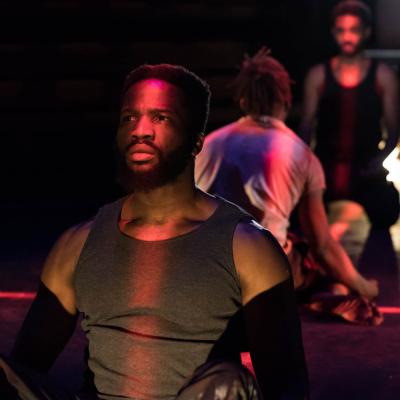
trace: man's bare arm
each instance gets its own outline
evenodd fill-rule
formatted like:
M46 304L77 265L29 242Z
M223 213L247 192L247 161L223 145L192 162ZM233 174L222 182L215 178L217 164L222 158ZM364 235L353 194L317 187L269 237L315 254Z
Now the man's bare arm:
M310 69L305 79L303 93L302 118L299 128L299 133L305 142L309 144L311 143L313 134L320 96L321 88L324 81L324 65L320 64Z
M11 361L39 372L47 372L67 343L74 331L77 319L77 312L75 302L75 293L73 283L73 278L78 258L85 242L90 229L90 224L84 224L70 229L63 234L54 246L46 260L37 294L22 325L11 353Z
M398 80L393 70L388 66L386 64L380 63L378 67L377 74L378 83L382 90L382 100L384 124L388 135L386 145L384 152L386 157L393 149L397 143L399 135L399 97L398 93L399 89Z
M242 286L242 300L244 306L256 296L261 293L290 278L290 268L284 255L279 245L269 232L256 223L252 222L239 224L235 233L234 242L234 257L236 268L240 277L240 281Z
M248 348L250 352L254 369L264 398L273 399L289 398L294 399L305 399L308 389L308 380L301 334L301 330L292 280L290 276L290 269L287 259L278 243L269 232L254 223L243 223L238 226L234 238L234 258L242 289L243 311Z
M91 228L91 222L87 222L73 227L64 232L55 244L49 254L45 262L41 276L41 280L46 287L56 296L66 311L72 314L76 314L75 294L73 282L75 269L81 252Z
M301 200L298 207L300 225L302 230L309 242L312 254L329 276L344 284L352 290L369 299L375 298L379 293L377 281L373 280L367 280L356 270L349 257L341 245L330 235L329 225L322 198L324 192L320 190L304 196Z

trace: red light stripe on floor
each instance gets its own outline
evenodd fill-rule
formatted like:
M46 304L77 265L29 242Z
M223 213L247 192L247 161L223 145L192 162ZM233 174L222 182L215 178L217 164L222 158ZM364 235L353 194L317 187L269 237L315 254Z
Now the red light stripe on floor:
M36 293L34 292L12 292L0 291L0 299L8 299L12 300L23 299L32 299L35 297Z
M18 300L19 299L33 299L37 293L33 292L14 292L0 291L0 299ZM382 307L378 307L381 313L386 314L400 314L400 307L380 306Z
M381 313L386 314L400 314L400 307L378 307Z

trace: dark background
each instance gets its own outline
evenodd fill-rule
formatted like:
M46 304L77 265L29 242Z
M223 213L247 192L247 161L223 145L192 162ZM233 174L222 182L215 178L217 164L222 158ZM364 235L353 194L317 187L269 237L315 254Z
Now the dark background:
M114 179L113 142L118 120L119 96L123 78L132 68L144 63L170 62L183 64L210 82L213 93L209 131L240 116L227 86L236 73L244 52L254 53L262 44L270 45L274 56L286 65L294 81L295 102L288 124L295 129L299 119L302 81L308 68L334 54L335 48L330 36L329 14L337 0L319 0L143 1L94 1L72 0L64 1L0 0L0 292L17 294L36 290L43 261L56 236L66 228L93 215L99 206L119 195ZM311 384L311 398L327 400L340 399L389 400L398 399L400 376L398 314L385 314L385 323L380 327L352 326L341 321L313 319L302 315L303 334ZM368 232L367 220L347 237L347 249L362 273L380 280L381 295L377 301L380 306L399 307L398 259L388 232ZM374 32L368 47L395 67L400 63L400 0L366 0L375 13ZM62 387L76 388L81 378L83 338L79 329L53 370L51 379ZM9 353L31 299L2 298L0 302L0 353ZM393 236L397 254L400 248L398 229ZM382 49L395 49L386 53Z
M123 78L133 68L145 62L154 63L165 62L183 64L210 82L213 94L208 131L239 117L239 110L232 101L229 87L245 52L253 53L263 44L269 45L273 53L287 68L295 83L293 87L295 100L289 123L295 129L299 117L302 81L308 67L334 54L335 48L330 36L329 14L337 0L210 1L29 1L0 1L0 154L1 188L0 211L2 237L18 239L21 235L34 236L40 231L55 232L93 215L99 206L119 195L119 191L114 182L113 142L118 120L119 96ZM376 1L365 1L374 9ZM374 48L374 36L369 45Z

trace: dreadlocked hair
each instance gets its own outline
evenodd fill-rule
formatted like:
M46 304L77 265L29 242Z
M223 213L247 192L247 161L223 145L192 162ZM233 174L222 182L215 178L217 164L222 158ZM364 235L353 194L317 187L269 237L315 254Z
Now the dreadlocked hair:
M238 101L243 112L252 115L272 115L276 105L282 105L289 111L292 102L291 81L288 73L284 67L274 58L270 54L270 50L264 46L252 57L245 54L240 71L233 84L235 92L234 99Z

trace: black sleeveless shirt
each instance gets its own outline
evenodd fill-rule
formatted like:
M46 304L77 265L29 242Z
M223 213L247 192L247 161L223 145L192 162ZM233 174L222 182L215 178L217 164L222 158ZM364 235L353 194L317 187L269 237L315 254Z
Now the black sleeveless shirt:
M329 170L333 164L342 163L352 164L355 168L365 166L371 158L379 153L378 145L382 138L381 124L382 114L382 106L376 83L376 73L378 62L371 60L370 66L364 79L357 86L349 88L344 87L335 79L329 60L325 65L325 81L319 104L315 151L325 168Z

